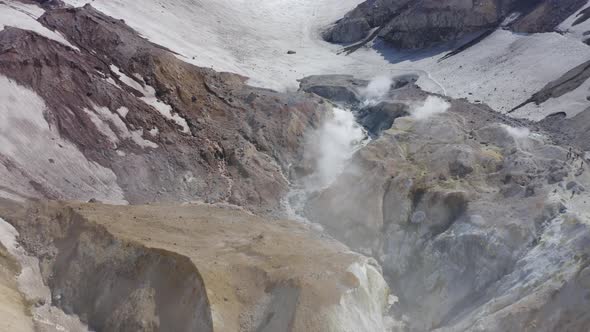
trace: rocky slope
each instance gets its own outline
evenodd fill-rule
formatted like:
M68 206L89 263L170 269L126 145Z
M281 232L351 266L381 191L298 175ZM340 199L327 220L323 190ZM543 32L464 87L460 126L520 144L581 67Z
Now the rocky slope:
M493 30L501 26L505 26L516 32L524 32L528 33L553 31L559 24L586 4L586 0L549 1L511 1L489 0L480 1L462 0L424 0L418 1L396 0L369 0L361 4L337 22L325 32L324 38L330 42L343 43L357 42L366 37L373 38L377 35L399 48L418 48L427 47L439 42L455 40L473 33L481 33L487 30Z
M96 204L33 202L23 206L4 201L0 210L3 217L18 229L22 246L40 259L42 277L52 290L53 304L68 313L77 315L94 331L373 331L383 329L383 311L387 304L388 290L377 265L336 242L315 234L303 225L293 222L263 219L241 210L205 205L189 205L111 206Z
M523 126L528 124L503 117L485 108L421 93L410 85L390 92L377 107L367 106L358 111L360 121L371 130L373 121L365 121L367 114L375 113L383 119L382 109L394 107L388 100L409 104L407 111L388 112L391 126L374 132L377 138L356 153L350 163L329 187L310 193L304 212L309 219L320 223L326 231L353 248L378 259L399 302L394 311L410 330L422 331L436 329L452 331L476 330L495 331L519 330L555 331L563 328L581 332L590 322L586 307L590 299L588 264L590 231L587 188L589 184L588 162L580 150L553 145L546 131L533 133ZM356 91L364 89L326 76L321 84Z
M587 111L587 46L572 32L524 35L519 32L554 31L566 25L582 29L585 15L582 1L366 1L336 24L325 36L347 42L379 36L401 47L419 47L489 32L440 58L438 48L404 60L424 69L379 66L397 59L382 48L378 61L366 49L347 58L319 48L320 41L295 37L314 33L312 17L329 17L309 1L294 1L290 12L269 3L202 1L199 6L181 0L141 3L106 1L95 4L118 18L108 16L89 5L73 9L60 1L0 1L0 67L0 294L0 315L22 330L173 331L585 331L590 324L590 228ZM253 73L274 73L279 82L300 75L300 63L308 63L305 72L326 66L342 74L301 78L299 90L276 91L249 86L247 77L192 65L212 56L233 69L254 61ZM510 118L531 112L539 122ZM299 40L301 51L287 53L285 38L290 47ZM461 96L492 96L471 103ZM269 19L248 23L252 16L268 15ZM277 25L285 30L285 36L274 35ZM276 220L277 214L301 221ZM366 76L348 75L356 69ZM220 49L219 40L232 45ZM441 94L422 91L427 86ZM208 15L191 17L202 10Z
M47 27L67 37L71 47L26 30L7 28L0 32L0 70L5 104L2 138L2 189L13 195L59 199L95 199L116 202L142 203L157 201L225 201L266 212L278 208L279 198L288 188L281 171L297 158L304 130L318 121L322 108L314 98L303 94L286 94L248 87L240 76L192 66L176 58L174 54L142 38L122 22L108 17L88 6L77 9L56 9L48 12L38 20ZM35 124L22 122L35 115ZM16 110L26 108L27 116Z

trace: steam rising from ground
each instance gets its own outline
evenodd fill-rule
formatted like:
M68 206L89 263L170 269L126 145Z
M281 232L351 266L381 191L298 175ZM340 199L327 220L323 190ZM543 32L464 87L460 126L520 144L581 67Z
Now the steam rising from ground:
M370 140L366 132L357 122L354 115L351 111L334 107L329 117L325 119L321 127L312 132L308 133L305 148L305 158L309 166L313 167L313 172L302 178L297 183L293 184L284 205L288 218L301 221L308 222L302 214L307 199L311 193L319 191L329 186L343 171L352 155Z
M426 119L434 115L446 112L450 108L450 104L441 98L434 96L428 96L422 105L416 106L411 109L411 115L414 119L419 120Z
M367 87L360 92L365 99L365 104L367 105L376 104L382 101L385 96L389 91L393 82L392 78L389 76L379 76L372 79L369 83Z
M530 133L531 133L529 129L525 127L517 128L518 127L513 127L506 125L502 125L506 131L509 135L516 139L523 139L529 137Z
M317 145L317 159L316 170L313 176L313 181L315 186L323 187L327 186L333 182L337 176L341 173L347 162L367 138L365 131L358 125L352 112L338 108L334 108L332 116L326 120L316 134L317 141L309 143Z

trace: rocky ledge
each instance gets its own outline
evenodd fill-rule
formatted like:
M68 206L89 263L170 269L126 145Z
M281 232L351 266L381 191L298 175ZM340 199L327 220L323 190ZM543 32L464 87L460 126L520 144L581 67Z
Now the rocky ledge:
M31 202L25 205L2 201L0 214L17 229L22 246L30 253L39 258L43 279L50 288L52 304L67 313L78 316L91 330L105 331L376 331L384 329L383 315L388 302L388 288L375 262L350 251L340 243L320 235L300 223L260 218L237 208L202 205L185 205L113 206L88 203ZM11 300L9 304L13 307L19 303ZM19 266L12 262L3 266Z

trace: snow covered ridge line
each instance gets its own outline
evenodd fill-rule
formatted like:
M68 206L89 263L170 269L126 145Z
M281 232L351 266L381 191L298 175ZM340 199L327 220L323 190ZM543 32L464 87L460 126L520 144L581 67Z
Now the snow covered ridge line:
M4 1L0 1L0 31L4 29L8 26L16 27L22 29L33 31L45 37L56 41L75 50L79 51L79 49L68 41L58 32L52 31L48 29L36 20L44 13L44 10L37 6L32 4L25 4L19 1L8 0L8 2Z

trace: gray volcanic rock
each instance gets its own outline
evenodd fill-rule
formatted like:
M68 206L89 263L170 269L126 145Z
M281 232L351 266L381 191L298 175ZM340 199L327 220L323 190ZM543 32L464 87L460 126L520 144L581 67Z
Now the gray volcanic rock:
M407 105L400 103L381 102L381 103L363 108L357 114L357 119L373 137L379 136L383 131L389 129L397 118L409 115Z
M495 0L490 0L473 2L469 1L433 1L422 1L401 13L386 24L380 34L385 40L400 48L422 48L437 42L457 39L468 33L494 28L500 20L500 13Z
M552 133L553 139L561 144L575 147L583 151L590 151L590 108L587 108L574 116L569 118L564 114L556 114L549 116L540 122L540 125L547 130ZM579 153L579 159L582 159L583 153Z
M349 106L357 104L362 100L360 88L365 88L369 81L366 81L357 79L350 75L317 75L306 77L300 80L300 90L318 95L335 103Z
M18 145L19 135L26 135L39 150L2 156L2 190L22 196L58 199L74 199L144 203L156 201L185 201L230 202L263 212L279 209L280 200L288 185L282 174L283 169L297 159L305 130L319 121L322 108L320 99L304 93L287 94L246 86L244 77L192 66L176 58L174 54L145 40L122 22L101 14L90 6L82 8L50 10L40 18L41 23L60 32L78 47L78 51L28 31L11 28L0 32L0 73L10 79L11 99L19 100L14 94L23 89L40 104L38 112L42 112L47 130L39 131L39 137L33 136L30 128L11 122L2 124L14 129L2 132L3 138ZM76 165L88 164L96 176L67 162L82 158ZM6 104L10 113L19 107ZM72 186L63 186L65 180Z
M486 0L481 1L463 0L425 0L421 1L385 0L369 0L360 5L332 26L323 34L326 41L347 43L359 41L369 34L370 29L378 29L380 37L400 48L419 48L431 46L435 43L457 39L468 34L497 28L513 12L519 13L520 17L515 21L510 23L512 30L519 32L542 32L553 31L561 22L581 8L587 2L583 0L570 0L564 1L550 0L528 1L514 1Z
M518 32L528 33L549 32L554 31L555 28L568 17L572 15L588 2L580 0L546 0L544 1L539 1L538 5L520 18L511 25L511 30Z
M357 110L362 108L362 101L376 96L370 96L371 92L367 90L370 81L355 78L351 75L314 75L299 80L301 91L312 93L326 99L335 104L345 107ZM385 89L386 96L377 96L380 98L393 99L402 98L400 99L413 98L417 95L425 95L415 84L418 79L418 75L409 74L392 77L389 91L387 91L387 86L379 88Z
M566 183L574 181L584 187L590 183L587 164L575 159L567 149L552 144L547 136L531 134L514 121L490 114L483 108L452 100L449 112L425 117L414 116L397 118L391 129L383 131L379 137L357 152L349 165L332 185L309 197L306 212L308 218L323 225L327 232L355 249L372 255L380 261L394 293L400 301L393 311L403 316L408 330L469 331L479 325L483 331L522 330L533 326L551 332L566 323L571 331L582 331L590 322L590 316L585 309L590 303L587 273L590 233L587 221L587 196ZM554 306L564 308L549 318L540 313ZM568 299L573 292L580 295Z
M64 7L65 3L61 0L18 0L23 3L27 3L36 4L42 7L47 9Z
M373 0L363 2L350 12L343 18L335 23L332 27L325 31L324 36L325 40L336 43L349 43L358 41L367 36L372 28L381 26L386 23L398 12L412 2L408 0Z
M358 41L367 36L368 32L370 31L371 27L365 18L359 17L361 18L352 18L347 20L345 24L337 24L331 29L327 31L324 35L324 39L327 41L337 43L349 43Z

